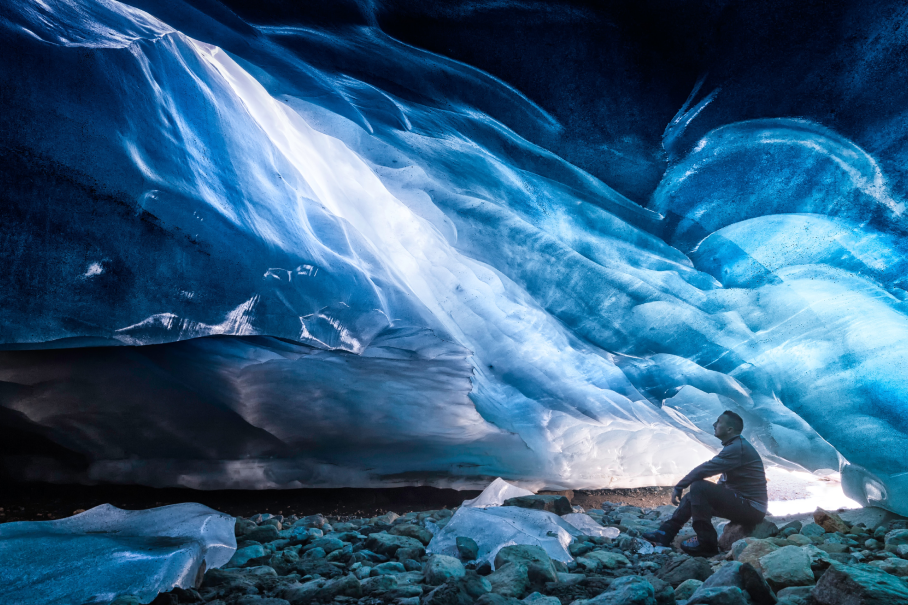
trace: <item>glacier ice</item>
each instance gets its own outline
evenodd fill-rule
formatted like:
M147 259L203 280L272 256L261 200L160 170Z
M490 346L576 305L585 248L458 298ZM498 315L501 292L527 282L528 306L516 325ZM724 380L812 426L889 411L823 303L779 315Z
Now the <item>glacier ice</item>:
M479 70L401 43L371 26L325 29L280 25L254 26L212 10L207 14L177 0L143 10L112 0L50 0L42 3L6 3L0 29L13 60L0 65L6 115L0 152L6 190L0 251L11 270L0 274L0 422L73 452L73 464L17 453L1 459L6 471L29 479L128 482L206 488L408 484L475 486L501 475L529 487L571 488L669 485L718 448L708 426L720 410L735 409L746 419L747 436L772 463L796 470L839 468L849 496L905 512L908 383L904 203L871 153L842 135L805 118L740 120L715 126L688 151L681 144L685 130L720 103L724 92L694 93L664 137L673 160L645 209L515 131L557 132L557 121L518 91ZM384 86L359 77L343 63L362 60L383 77Z
M148 603L160 593L179 587L187 588L199 585L205 570L220 567L228 562L236 549L234 518L199 504L185 503L138 511L127 511L105 504L68 518L52 521L15 522L0 524L0 598L4 603L83 604L108 603L121 595L132 595Z

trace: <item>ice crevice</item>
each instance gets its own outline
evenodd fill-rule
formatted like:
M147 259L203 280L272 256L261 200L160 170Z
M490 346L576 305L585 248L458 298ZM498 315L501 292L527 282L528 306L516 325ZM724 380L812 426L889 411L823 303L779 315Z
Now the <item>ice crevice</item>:
M3 82L18 82L7 109L30 135L2 141L7 180L32 183L11 189L3 218L10 264L0 328L0 411L23 429L46 437L87 461L77 469L43 457L2 459L20 477L45 480L110 481L212 488L391 485L417 482L456 487L483 486L496 475L551 489L669 485L718 449L709 427L719 412L731 408L746 418L747 436L774 467L790 472L839 471L848 496L905 513L905 472L908 329L903 205L876 160L852 141L809 120L763 119L722 124L675 158L645 209L458 97L467 85L544 130L558 129L548 114L503 82L358 27L328 35L305 28L250 27L255 35L210 27L211 39L194 39L147 13L111 0L74 3L58 0L39 13L28 3L12 6L0 29L24 60L2 66ZM317 63L305 50L314 41L382 61L387 89ZM710 110L721 96L711 94L678 117L684 125ZM408 68L426 74L425 91L408 98ZM75 79L76 36L94 57ZM57 224L64 236L50 241L36 224ZM82 96L50 95L57 83L80 89ZM47 168L42 182L26 179L39 165ZM41 120L49 114L60 116L51 133ZM158 41L134 33L167 32Z

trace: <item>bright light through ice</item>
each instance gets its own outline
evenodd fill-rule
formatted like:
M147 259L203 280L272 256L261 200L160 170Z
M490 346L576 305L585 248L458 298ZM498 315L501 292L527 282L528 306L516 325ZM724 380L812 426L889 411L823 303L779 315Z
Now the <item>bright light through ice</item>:
M103 268L99 263L95 262L89 265L86 272L82 276L87 278L102 274L103 272Z
M818 507L829 510L860 508L860 504L849 498L843 493L840 473L834 473L821 477L807 472L791 471L777 467L767 467L766 472L768 481L769 515L780 516L813 512Z

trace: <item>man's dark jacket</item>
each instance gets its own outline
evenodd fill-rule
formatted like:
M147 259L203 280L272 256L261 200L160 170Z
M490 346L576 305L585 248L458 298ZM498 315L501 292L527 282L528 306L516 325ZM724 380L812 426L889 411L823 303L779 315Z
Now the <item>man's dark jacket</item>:
M738 435L722 443L723 449L716 457L696 467L679 482L675 487L683 489L695 481L722 473L719 484L734 491L753 504L765 513L768 505L767 486L763 463L760 456L753 446L741 436Z

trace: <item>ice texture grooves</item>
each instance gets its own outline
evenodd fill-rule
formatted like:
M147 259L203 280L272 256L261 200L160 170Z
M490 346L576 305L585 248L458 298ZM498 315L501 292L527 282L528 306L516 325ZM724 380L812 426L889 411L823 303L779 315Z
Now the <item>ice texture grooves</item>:
M175 587L189 588L197 585L205 570L219 567L227 563L235 551L234 518L199 504L186 503L139 511L127 511L105 504L68 518L54 521L17 522L0 525L0 599L3 603L82 604L107 604L120 595L133 595L143 602L150 602L160 593Z
M844 136L807 119L724 119L723 91L698 85L662 138L672 163L644 208L529 139L548 140L562 128L548 112L512 87L472 67L401 43L375 27L254 26L211 6L207 14L178 0L140 9L109 0L5 3L0 29L12 60L0 66L4 104L0 165L5 185L0 252L9 268L0 279L0 422L61 446L85 463L67 466L39 457L6 456L5 468L25 478L244 488L423 483L474 487L498 476L549 489L669 485L718 448L709 428L717 413L731 408L745 417L747 436L770 463L810 470L840 468L852 498L905 511L908 386L904 203L874 155ZM712 125L701 138L684 142L703 123Z

